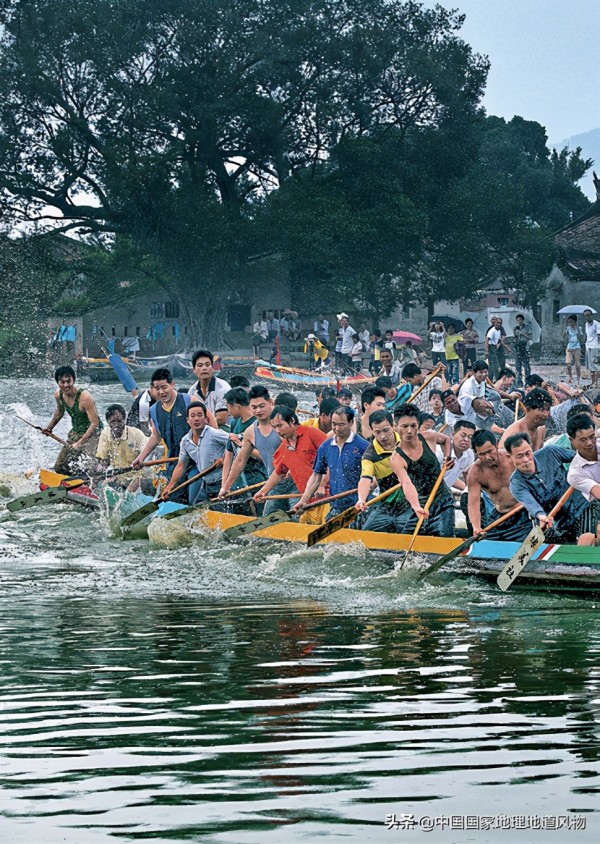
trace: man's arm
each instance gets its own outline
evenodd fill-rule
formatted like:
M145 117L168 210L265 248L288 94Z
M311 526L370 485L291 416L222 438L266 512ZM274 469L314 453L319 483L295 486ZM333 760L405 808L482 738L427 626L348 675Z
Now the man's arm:
M552 519L547 520L544 509L531 493L522 476L519 472L515 471L511 477L509 485L510 491L513 496L518 502L523 504L532 518L538 518L543 527L552 525Z
M150 416L150 422L151 434L146 443L146 444L138 456L132 462L132 468L136 469L140 467L150 453L160 444L161 440L160 434L156 428L154 422Z
M168 499L172 490L178 483L185 473L188 461L186 456L184 454L183 458L180 458L167 485L165 487L162 493L162 498Z
M417 516L427 518L430 513L421 507L419 500L417 491L406 470L406 464L403 458L395 451L391 458L390 464L393 471L402 486L402 490L409 504Z
M56 403L56 408L50 421L47 426L43 429L43 433L47 435L51 433L58 422L63 418L64 414L64 409L60 402L58 391L54 396Z
M586 476L582 468L571 465L568 470L567 475L567 479L568 483L581 493L589 501L600 499L600 485L593 479Z
M468 514L473 530L474 535L478 535L482 532L481 517L481 485L479 475L479 468L474 465L469 472L468 501Z
M268 494L285 478L287 473L279 474L275 469L273 471L263 487L254 495L254 499L257 503L261 503Z
M440 445L443 449L445 459L448 460L451 454L451 448L452 442L450 437L437 431L432 430L426 432L422 435L434 451L436 445Z
M90 423L86 431L72 447L79 448L92 436L99 426L99 420L97 411L94 400L89 392L84 390L81 394L79 402L79 407L86 412Z
M243 471L249 458L253 452L254 444L248 435L250 428L244 434L241 447L226 474L224 465L223 478L221 488L219 492L219 497L223 496L230 491L233 485L239 476Z
M305 506L313 496L321 484L323 476L322 474L313 471L307 483L305 491L299 501L291 509L298 510Z

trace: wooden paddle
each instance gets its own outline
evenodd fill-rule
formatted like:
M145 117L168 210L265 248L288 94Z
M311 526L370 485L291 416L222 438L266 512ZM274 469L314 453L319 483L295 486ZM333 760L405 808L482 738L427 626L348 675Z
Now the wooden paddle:
M358 515L356 508L352 506L343 511L337 516L328 521L311 532L307 538L307 547L311 547L318 542L350 524ZM366 508L385 499L393 492L401 488L402 484L397 484L365 503Z
M440 364L438 364L427 377L419 388L411 394L411 395L407 400L406 404L412 403L417 396L428 386L430 382L442 372L444 367Z
M211 499L211 503L215 502L224 501L228 500L229 498L237 496L258 488L264 486L267 480L263 480L256 483L239 489L231 491L220 497L216 497Z
M53 434L52 432L46 433L42 427L34 424L23 418L18 415L15 416L26 424L42 433L44 436L48 436L64 446L70 445L64 440Z
M423 509L428 511L432 504L443 480L445 472L452 466L452 460L445 460L441 468L441 470L427 499ZM425 516L419 516L417 523L412 535L408 550L400 566L401 571L410 556L416 539L425 520Z
M123 519L120 524L121 528L135 524L158 510L161 503L167 500L160 495L158 498L146 504ZM188 479L171 490L170 495L187 487L198 480L214 471L221 464L218 459L212 465Z
M515 554L504 567L498 576L497 580L497 584L502 591L507 591L510 586L525 567L535 552L545 540L545 534L539 525L536 525L526 538L521 546ZM574 487L569 487L549 513L548 516L553 518L558 513L574 491Z
M291 515L295 515L328 503L333 500L351 495L358 490L355 489L317 500L306 505L299 511L292 509L288 511L277 511L267 516L259 517L249 522L226 529L223 533L230 539L234 539L241 536L250 534L276 523L289 520ZM301 494L290 494L273 496L266 498L281 499L299 497Z
M515 405L515 413L514 422L517 422L519 418L520 399L517 399Z
M147 461L142 464L137 468L128 467L122 468L109 469L104 472L94 472L90 473L91 477L100 480L112 478L124 474L140 471L147 467L165 464L178 461L179 457L174 457L170 458L165 458Z
M470 537L450 552L441 557L426 569L418 575L418 580L421 581L461 554L482 538L484 534L498 526L513 516L523 508L523 504L519 504L484 528L481 534L475 535Z

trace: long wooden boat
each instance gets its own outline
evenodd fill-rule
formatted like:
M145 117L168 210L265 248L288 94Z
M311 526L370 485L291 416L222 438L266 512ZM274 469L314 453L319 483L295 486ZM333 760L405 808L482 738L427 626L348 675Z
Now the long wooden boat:
M539 548L515 583L516 587L523 586L577 593L600 594L600 548L547 543ZM443 570L462 576L477 576L495 581L505 564L519 548L519 543L487 540L483 539L473 544L465 555L459 556ZM355 530L347 528L339 531L323 540L322 544L359 545L383 557L391 564L400 559L408 549L411 539L410 535ZM255 539L306 545L307 536L315 526L289 521L272 525L253 534ZM192 518L191 528L221 531L252 521L251 517L208 510L204 510L201 515ZM413 548L416 554L428 557L444 555L459 546L463 540L424 536L417 539ZM83 486L69 492L69 499L77 495L77 503L100 507L100 499L90 488ZM39 471L42 488L71 484L66 476L43 469ZM104 493L108 512L123 507L123 496L106 486ZM124 538L133 539L147 539L147 529L150 518L131 529ZM185 506L166 501L152 518L168 515ZM151 500L148 496L135 495L120 516Z
M254 371L255 377L262 380L281 382L297 386L314 387L319 386L342 387L365 387L375 382L376 378L358 374L354 376L343 376L337 377L332 373L319 374L306 370L279 366L262 362L257 365Z

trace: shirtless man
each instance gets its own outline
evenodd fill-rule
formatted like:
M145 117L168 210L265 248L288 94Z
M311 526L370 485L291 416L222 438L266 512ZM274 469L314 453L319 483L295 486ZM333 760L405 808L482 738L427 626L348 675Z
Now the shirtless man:
M50 421L42 431L47 437L66 413L71 418L72 426L67 438L67 443L58 455L54 468L54 472L68 474L94 467L96 452L102 427L94 400L89 392L82 388L77 388L75 370L67 365L56 368L55 378L58 388L54 394L56 408Z
M531 440L533 450L537 451L543 446L546 435L546 423L549 417L552 404L552 398L548 392L540 388L536 388L528 392L522 402L525 412L525 416L516 421L507 428L501 438L499 445L502 448L507 438L515 434L527 433Z
M493 432L479 430L472 436L472 447L477 459L468 472L468 516L475 536L482 535L482 527L491 523L512 509L518 503L511 493L509 487L510 478L514 470L513 463L506 451L498 447ZM524 507L521 511L498 527L484 535L488 539L500 539L506 541L522 542L532 528Z

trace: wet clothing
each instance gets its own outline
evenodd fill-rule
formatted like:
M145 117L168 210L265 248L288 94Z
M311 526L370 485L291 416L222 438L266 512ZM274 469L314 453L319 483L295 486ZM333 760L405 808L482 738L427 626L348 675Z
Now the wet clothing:
M256 483L263 480L266 481L268 477L263 461L251 455L247 461L243 471L232 488L233 490ZM242 440L244 431L251 427L256 421L255 417L251 417L244 423L241 418L234 421L231 427L231 433L238 435ZM235 455L238 450L229 438L225 449Z
M400 442L400 436L394 431L395 445L391 450L387 450L374 438L363 454L361 468L361 477L377 481L380 492L384 492L393 486L397 483L397 479L391 468L391 458L395 449Z
M101 421L90 437L85 442L82 448L75 449L71 446L80 440L90 427L90 420L86 411L78 407L83 388L77 390L72 408L67 404L61 391L59 391L59 404L63 412L68 414L71 419L72 427L67 437L67 445L62 448L55 461L54 470L61 474L71 474L84 473L88 470L93 468L101 430L103 426Z
M178 457L180 450L180 442L190 429L187 420L187 409L192 400L189 395L178 393L170 410L166 410L160 402L155 403L150 409L150 417L160 435L166 444L168 457Z
M150 395L149 390L145 390L135 399L127 415L126 422L128 426L136 428L142 431L146 436L150 436L151 431L149 422L150 418L150 407L155 404L155 400Z
M187 468L192 464L197 472L201 472L208 468L217 460L223 457L229 436L226 432L206 425L202 431L196 444L193 439L191 430L182 438L180 446L179 464L183 463ZM215 470L191 485L189 492L189 503L195 503L218 495L222 480L222 467L218 466Z
M313 471L321 475L325 475L329 469L330 494L333 495L357 488L361 475L362 456L369 446L368 441L352 432L349 437L340 449L334 438L330 438L319 447L315 460ZM332 502L328 518L355 504L358 497L356 492Z
M313 467L318 449L327 438L319 429L299 426L296 432L296 444L294 448L290 448L288 440L283 441L275 452L273 458L274 470L280 475L290 474L298 490L303 492L313 471Z
M273 472L273 456L275 452L281 444L281 439L277 432L272 427L268 436L264 436L260 430L258 420L254 422L254 437L255 445L262 459L268 477Z
M77 436L77 440L86 433L90 425L90 420L85 410L81 409L79 405L80 399L83 389L81 388L77 390L74 402L72 408L67 404L63 396L62 391L59 391L59 403L64 413L66 412L71 419L72 425L72 432ZM99 433L103 429L103 425L100 420L95 433Z

